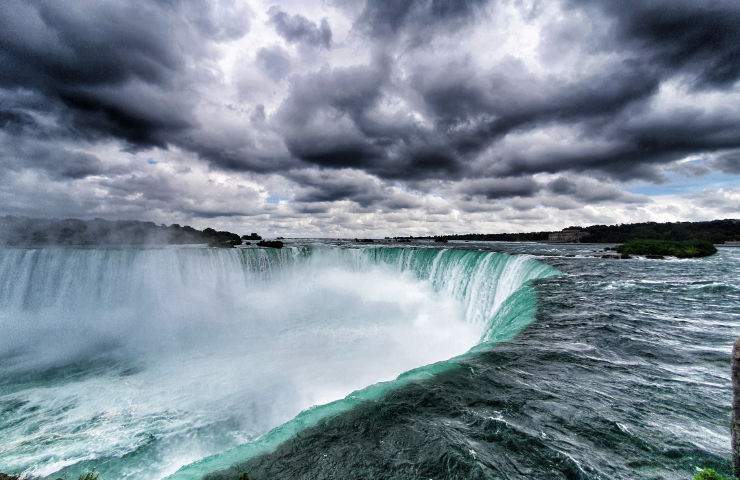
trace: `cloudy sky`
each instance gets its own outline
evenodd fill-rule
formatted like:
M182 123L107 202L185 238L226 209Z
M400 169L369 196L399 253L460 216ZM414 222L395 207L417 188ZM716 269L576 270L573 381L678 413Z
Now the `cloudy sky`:
M588 224L740 218L740 3L736 0L551 0L405 0L197 1L3 0L0 4L0 214L52 217L137 219L287 236L382 236L400 234L529 231Z

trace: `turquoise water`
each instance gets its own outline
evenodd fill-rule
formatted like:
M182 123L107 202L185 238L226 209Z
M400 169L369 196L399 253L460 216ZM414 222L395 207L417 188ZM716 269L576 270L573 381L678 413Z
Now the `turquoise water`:
M455 249L335 248L301 246L281 250L184 248L146 249L0 249L0 416L0 471L71 477L94 468L105 478L194 478L271 449L301 430L383 398L388 392L459 369L460 363L496 342L510 338L533 320L537 301L531 281L560 273L554 268L527 256Z
M740 248L721 247L714 257L687 260L601 259L603 246L465 242L407 248L366 247L305 241L283 250L220 250L201 248L130 250L70 249L0 251L0 470L63 477L96 468L103 478L190 478L231 479L246 471L253 480L281 478L310 479L362 478L385 479L688 479L700 468L712 468L729 475L730 356L732 343L740 334Z
M616 260L600 258L603 246L488 243L459 243L454 247L526 254L565 273L537 280L531 284L537 299L536 320L511 339L477 348L451 369L399 387L378 398L323 421L280 445L276 450L208 477L212 480L237 477L239 472L249 472L251 479L276 478L319 479L339 478L532 479L689 479L699 468L714 468L725 476L730 474L729 418L731 397L730 358L732 343L740 334L740 249L720 247L717 255L703 259L659 261L642 259Z

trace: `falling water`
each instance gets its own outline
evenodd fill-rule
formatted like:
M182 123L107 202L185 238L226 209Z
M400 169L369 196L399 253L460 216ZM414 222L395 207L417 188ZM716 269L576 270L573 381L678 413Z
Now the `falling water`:
M0 393L0 470L42 475L80 472L94 467L105 478L161 478L192 462L201 467L182 470L185 479L226 464L234 455L266 440L279 441L308 422L350 407L364 394L348 395L355 391L380 392L399 384L398 375L464 354L475 346L510 337L532 320L536 301L526 282L558 272L526 256L454 250L377 248L351 249L294 247L281 250L182 248L146 249L0 249Z

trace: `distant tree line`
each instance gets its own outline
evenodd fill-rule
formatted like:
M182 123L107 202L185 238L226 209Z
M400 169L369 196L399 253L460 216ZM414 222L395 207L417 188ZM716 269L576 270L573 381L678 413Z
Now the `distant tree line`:
M69 219L46 219L6 216L0 218L0 244L15 246L39 246L132 245L202 244L208 244L212 246L229 247L242 244L242 238L237 234L226 231L217 231L211 227L201 231L190 226L170 225L158 225L153 222L126 220L111 221L100 219L89 220ZM256 233L247 238L262 239Z
M409 242L413 240L433 240L439 243L444 243L449 240L485 241L542 241L547 239L550 232L531 232L527 233L508 233L488 234L474 233L455 235L416 236L398 237L386 237L398 242Z
M740 219L726 219L700 222L675 222L659 223L653 222L613 225L596 225L582 228L578 227L568 227L588 232L588 236L583 238L583 242L604 243L623 243L631 240L642 239L676 241L703 240L716 244L720 244L729 241L740 241Z
M650 222L629 224L580 226L571 226L566 229L579 230L589 234L580 241L594 243L622 243L636 239L667 240L675 241L702 240L716 244L720 244L728 241L740 241L740 220L736 219L717 220L696 222L670 222L662 223ZM487 234L473 233L457 235L439 235L431 237L394 237L398 240L427 239L438 241L453 240L484 241L546 241L551 232L541 231L540 232Z

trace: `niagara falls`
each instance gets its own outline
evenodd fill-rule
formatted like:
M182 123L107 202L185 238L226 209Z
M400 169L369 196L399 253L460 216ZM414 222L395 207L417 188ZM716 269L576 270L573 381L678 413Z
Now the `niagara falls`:
M473 251L298 247L284 250L175 248L129 250L71 249L3 250L0 271L3 313L3 374L2 405L15 421L2 428L2 437L12 445L8 467L24 469L39 461L43 466L33 474L49 474L69 465L84 463L91 455L113 468L111 478L162 478L179 465L256 438L308 408L329 403L377 382L389 382L405 372L461 355L479 343L512 335L532 319L532 299L522 298L519 305L503 307L508 299L529 281L556 273L554 269L528 258ZM52 453L28 429L56 438Z
M740 480L740 0L1 0L0 5L0 480Z
M224 249L201 246L1 248L0 285L2 370L0 392L2 446L0 460L6 469L44 477L75 476L94 469L104 478L171 479L198 478L273 451L280 443L292 449L288 459L277 457L294 479L321 457L323 434L348 440L372 451L381 443L417 445L413 456L440 455L453 479L481 475L477 455L487 455L485 445L511 450L492 464L512 473L533 472L532 451L551 468L587 478L605 471L627 477L630 467L604 459L625 455L626 462L650 465L658 454L663 470L679 472L696 457L708 466L723 463L729 440L722 416L729 391L723 363L738 314L740 251L726 246L715 259L618 261L603 258L593 245L483 242L388 244L315 241L293 241L281 249L247 247ZM371 428L389 405L403 409L414 427L378 437L356 433ZM375 469L342 461L331 468L363 478ZM445 478L437 459L418 462L412 471ZM262 478L281 476L268 469ZM438 402L426 403L428 397L442 396Z

